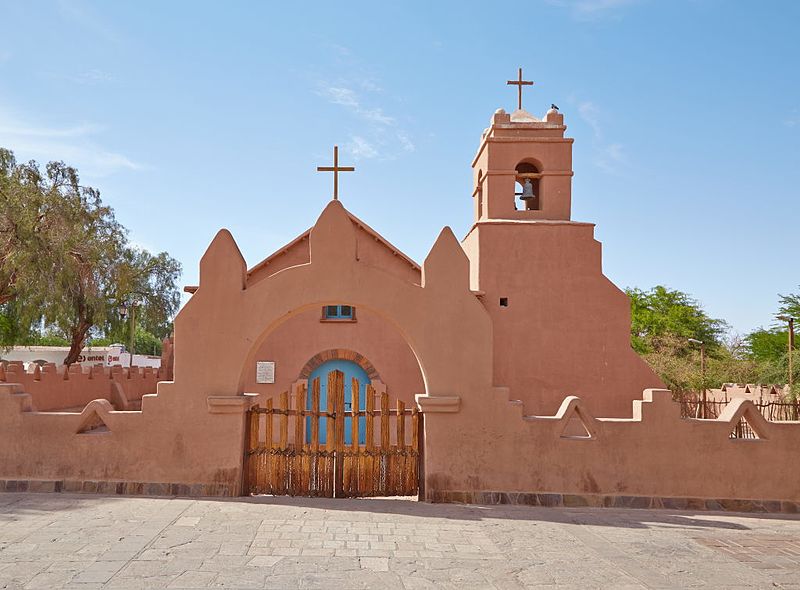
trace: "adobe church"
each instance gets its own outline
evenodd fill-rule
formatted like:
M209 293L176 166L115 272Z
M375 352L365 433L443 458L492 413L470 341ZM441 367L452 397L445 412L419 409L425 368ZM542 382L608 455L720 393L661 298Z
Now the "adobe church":
M800 471L783 469L800 445L800 423L767 421L749 399L734 399L716 419L683 418L671 394L630 347L629 299L602 274L601 246L593 237L593 224L571 220L572 145L561 113L553 107L540 119L522 109L520 70L518 108L511 113L498 109L480 136L472 166L474 224L461 242L445 227L420 265L346 208L338 198L338 150L333 163L334 195L312 228L249 269L229 231L220 230L201 259L199 284L176 318L171 381L159 381L156 392L141 396L141 405L111 403L131 392L131 372L113 385L117 398L90 400L81 411L37 408L36 381L9 372L0 386L0 490L85 491L122 494L383 496L417 494L427 501L785 511L800 511Z
M644 388L663 386L658 378L630 347L630 302L602 273L601 246L593 237L594 224L571 220L572 139L565 137L564 115L552 108L541 120L521 108L509 114L499 109L482 135L472 164L474 225L459 244L469 264L469 293L479 303L491 326L489 349L493 386L508 389L509 400L521 400L526 414L555 413L566 395L579 395L591 410L603 416L624 416ZM319 301L307 309L289 310L281 322L250 350L242 369L240 391L259 393L262 402L300 381L321 377L324 385L329 371L338 369L364 383L372 382L411 404L415 395L426 392L422 368L402 329L355 297L348 299ZM356 244L357 263L379 270L411 285L423 285L422 268L387 239L335 200L330 206L349 219ZM310 263L310 229L246 272L247 289L286 269ZM269 363L272 383L258 383L257 363ZM445 349L464 345L441 333L438 346ZM338 151L334 167L326 169L339 173Z

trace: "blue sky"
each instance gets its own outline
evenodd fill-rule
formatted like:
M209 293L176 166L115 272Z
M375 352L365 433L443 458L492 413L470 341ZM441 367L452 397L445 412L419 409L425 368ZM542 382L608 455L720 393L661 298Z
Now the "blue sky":
M420 262L445 224L464 236L472 220L470 163L482 131L496 107L514 108L516 93L504 84L521 65L536 85L525 93L524 105L540 116L553 101L562 108L574 146L573 219L597 223L596 236L604 246L604 271L617 285L647 288L661 283L693 294L712 316L726 319L738 333L771 324L779 293L798 292L797 241L800 189L800 2L545 0L491 5L485 2L119 2L3 0L0 24L0 145L15 150L19 159L62 159L80 169L83 183L98 187L136 243L154 251L166 250L184 264L183 284L196 284L198 259L219 227L230 228L251 266L313 224L331 194L331 179L314 168L330 162L333 143L339 143L342 164L355 164L358 171L342 176L341 193L344 205Z

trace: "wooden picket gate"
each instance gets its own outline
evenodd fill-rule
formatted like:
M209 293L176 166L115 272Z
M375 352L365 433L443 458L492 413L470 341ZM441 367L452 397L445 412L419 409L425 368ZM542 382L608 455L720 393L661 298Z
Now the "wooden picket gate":
M273 399L266 400L265 407L256 406L248 410L243 488L245 495L256 494L332 497L349 497L415 495L419 493L419 439L421 416L416 407L407 410L403 401L396 401L396 409L390 409L388 393L380 393L380 409L374 408L377 394L371 385L367 385L365 409L360 411L359 382L353 378L351 385L351 411L345 409L344 374L337 370L328 373L327 392L327 412L320 409L320 379L315 379L311 384L310 410L307 404L308 392L305 387L298 388L291 397L287 391L279 395L276 408ZM359 444L360 416L365 421L365 444ZM352 439L349 444L345 442L345 422L349 418ZM320 420L325 419L325 442L320 442ZM376 446L375 418L379 418L380 436Z

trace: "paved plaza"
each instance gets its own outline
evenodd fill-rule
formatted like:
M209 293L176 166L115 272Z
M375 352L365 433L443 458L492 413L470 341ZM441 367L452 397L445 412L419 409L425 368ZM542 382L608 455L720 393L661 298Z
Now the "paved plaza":
M410 588L521 588L545 586L571 588L800 588L800 517L793 515L766 515L637 510L548 508L499 506L430 505L406 499L365 499L343 500L299 498L200 499L0 493L0 588Z

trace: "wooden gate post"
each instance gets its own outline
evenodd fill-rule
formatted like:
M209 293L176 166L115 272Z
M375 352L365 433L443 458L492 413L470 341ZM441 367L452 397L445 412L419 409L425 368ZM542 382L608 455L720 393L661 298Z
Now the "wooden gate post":
M328 399L329 411L333 418L333 432L329 427L327 431L328 441L328 449L334 456L334 497L341 497L343 488L342 452L344 445L344 373L335 369L328 374Z

